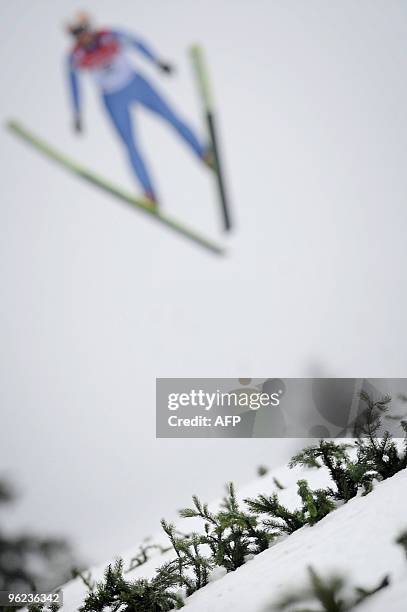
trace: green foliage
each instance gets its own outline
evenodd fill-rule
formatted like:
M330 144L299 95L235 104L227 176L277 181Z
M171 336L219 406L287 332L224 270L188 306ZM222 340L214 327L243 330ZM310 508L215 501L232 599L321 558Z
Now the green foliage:
M61 605L55 602L53 602L49 604L33 604L29 606L28 607L28 611L31 612L58 612L59 609L60 611Z
M282 490L284 490L286 487L275 477L273 477L273 482L277 488L277 489Z
M86 573L82 571L78 568L74 567L71 571L72 577L73 579L78 578L80 578L83 583L90 591L94 589L95 585L91 578L91 574L90 572L86 572Z
M202 543L202 538L199 534L181 535L176 533L174 525L162 520L161 523L164 530L169 538L177 557L178 573L178 583L180 587L185 587L187 596L206 585L208 583L209 573L213 566L211 559L203 556L200 551ZM188 570L191 570L193 578L190 577Z
M407 558L407 530L406 530L400 534L396 540L396 543L402 546Z
M256 554L267 549L274 536L269 533L264 529L259 528L257 518L241 510L236 498L233 482L227 486L227 494L223 501L220 512L214 513L210 512L207 504L203 504L196 496L193 497L194 507L181 510L180 515L185 518L192 517L199 517L204 520L204 535L200 535L200 543L208 545L212 554L212 560L215 565L222 566L228 571L233 571L244 564L248 555Z
M387 397L374 402L365 394L361 397L368 407L357 424L359 435L356 445L338 443L322 440L317 444L304 449L290 460L290 467L327 468L332 480L332 487L312 490L306 480L298 480L297 485L301 505L291 511L281 503L277 492L243 500L247 508L242 508L237 501L233 483L228 484L226 495L218 511L213 512L194 495L192 507L181 510L180 515L185 518L193 517L202 519L204 524L202 533L184 534L177 532L174 525L163 520L162 526L170 542L169 548L153 544L142 545L125 573L122 560L107 567L103 582L93 584L90 576L75 570L74 575L80 577L89 590L80 612L163 612L183 607L183 599L176 591L180 589L188 596L208 583L210 571L216 566L222 566L229 572L240 568L248 558L267 549L272 541L281 534L290 534L306 525L312 526L334 510L338 500L348 501L360 493L367 494L372 490L372 480L388 478L407 466L407 422L400 421L405 434L404 449L400 451L388 431L379 439L379 432L390 401ZM348 597L344 579L337 576L323 579L309 567L310 585L295 594L291 593L272 608L294 612L346 612L352 610L368 597L388 585L388 577L384 578L378 586L370 590L356 587ZM125 574L149 561L151 551L168 552L172 548L176 557L158 569L153 579L126 580ZM0 483L0 502L9 501L11 494L9 489ZM397 539L407 553L407 531ZM29 612L44 612L45 608L36 606ZM285 489L275 477L274 483L278 489ZM259 475L266 475L266 468L259 468ZM352 448L356 449L353 459L348 451ZM2 534L0 529L0 553L2 549ZM0 589L1 585L1 558L0 554ZM315 607L304 607L303 603Z
M260 477L266 476L269 471L269 468L263 465L259 465L257 469L257 475Z
M138 567L145 564L151 557L151 552L155 551L162 554L171 550L171 547L164 547L160 545L156 544L146 544L141 545L138 552L131 560L128 568L125 573L127 573Z
M391 402L391 395L385 395L375 400L366 392L362 391L360 394L360 398L366 407L359 416L355 424L354 431L355 437L359 438L364 437L369 437L374 434L379 437L379 431L382 425L383 418L389 418L389 413Z
M366 405L366 409L363 421L358 430L358 439L357 443L359 463L364 465L367 469L376 472L379 478L384 480L394 475L401 470L407 468L407 421L401 420L400 423L404 436L403 449L399 449L397 445L388 431L384 432L383 436L379 438L379 431L382 425L383 419L387 414L389 410L391 398L388 396L375 401L367 393L362 393L361 396Z
M329 497L326 491L319 489L313 492L305 480L299 480L297 484L298 486L298 494L302 501L302 507L293 511L290 510L280 503L277 493L274 493L270 496L260 495L254 499L247 498L245 502L253 514L264 514L271 517L263 521L264 527L272 531L273 536L285 533L290 534L307 524L312 525L320 520L335 508L335 504Z
M389 585L389 579L386 575L377 586L371 589L367 589L359 587L354 587L352 595L346 595L350 590L346 588L346 582L344 578L340 576L332 576L325 579L321 578L313 568L308 568L310 582L309 586L295 592L291 591L268 609L275 610L295 612L347 612L352 610L373 594ZM296 607L298 603L301 607ZM318 603L319 607L315 608Z
M132 582L125 579L123 571L123 560L118 560L115 564L107 567L103 581L97 584L93 590L88 592L83 605L79 608L79 612L102 612L103 610L127 612L165 612L183 607L183 602L173 589L178 586L177 566L173 563L167 564L158 569L156 575L152 580L138 579Z
M275 537L284 533L290 534L307 524L306 519L302 510L297 510L291 511L279 502L278 494L274 492L271 496L261 495L254 499L246 498L245 503L249 506L249 511L255 515L260 514L268 515L270 518L263 520L264 527L271 531Z
M335 504L329 496L326 490L322 489L318 489L314 491L311 490L306 480L298 480L298 493L302 500L302 512L308 525L313 525L335 509Z
M15 494L10 484L10 483L7 482L3 480L4 481L0 481L0 504L2 504L10 502L15 498Z
M361 489L365 495L372 490L372 482L376 475L370 471L370 467L359 459L356 461L352 461L349 456L348 451L353 446L348 444L338 444L331 441L321 440L317 445L311 446L306 448L291 459L289 466L292 468L298 465L310 468L320 468L324 466L328 469L331 477L337 489L329 488L326 491L333 499L347 501L356 496Z
M0 527L0 590L12 592L24 592L49 591L69 578L70 573L69 569L73 561L73 555L65 540L56 538L46 538L30 533L11 534ZM0 505L6 506L15 500L15 494L11 486L6 481L0 481Z

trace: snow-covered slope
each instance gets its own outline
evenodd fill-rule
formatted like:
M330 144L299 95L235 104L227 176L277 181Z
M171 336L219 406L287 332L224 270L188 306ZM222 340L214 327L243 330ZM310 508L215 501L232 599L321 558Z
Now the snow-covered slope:
M376 485L375 490L366 497L359 497L340 507L313 527L306 527L277 542L268 550L258 555L239 569L211 583L187 599L185 609L189 612L224 612L232 609L236 612L261 612L290 588L296 588L307 581L307 567L311 565L324 576L336 571L349 577L352 584L365 587L375 586L384 575L390 574L392 584L360 606L360 611L381 612L385 609L395 612L405 612L407 596L407 564L401 548L394 543L395 538L407 525L407 471L405 470L392 478ZM325 486L330 480L325 470L290 470L283 466L264 477L257 479L237 493L239 498L265 493L269 494L276 489L275 477L287 488L279 492L280 500L292 509L299 505L296 483L299 478L306 477L312 487ZM64 589L64 611L73 612L82 603L86 590L80 579L69 582ZM126 575L130 578L153 576L156 568L172 557L172 552L152 556L146 563ZM185 532L200 527L200 522L193 519L180 519L177 524L180 530ZM138 551L137 547L122 555L126 568ZM91 571L92 579L100 579L106 564ZM158 533L152 542L166 544L166 537Z
M236 612L261 611L290 587L297 588L302 582L306 582L306 569L310 564L323 575L336 570L345 573L356 585L373 586L385 575L391 573L394 585L375 597L366 601L363 609L378 612L386 609L395 612L405 612L407 591L407 565L401 550L394 543L395 536L407 525L407 516L403 502L403 491L405 503L407 490L407 473L403 472L377 486L377 490L368 497L355 499L331 514L314 527L301 529L267 551L259 555L236 572L194 594L188 602L187 609L191 612L219 612L232 609Z

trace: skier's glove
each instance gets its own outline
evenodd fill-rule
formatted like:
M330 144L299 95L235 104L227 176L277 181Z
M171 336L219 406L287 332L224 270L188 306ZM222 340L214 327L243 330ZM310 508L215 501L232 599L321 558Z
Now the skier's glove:
M74 126L73 126L76 133L80 134L83 130L82 122L80 117L78 116L77 115L74 119Z
M159 69L163 72L169 74L173 74L175 70L173 65L169 63L163 61L159 61L158 64Z

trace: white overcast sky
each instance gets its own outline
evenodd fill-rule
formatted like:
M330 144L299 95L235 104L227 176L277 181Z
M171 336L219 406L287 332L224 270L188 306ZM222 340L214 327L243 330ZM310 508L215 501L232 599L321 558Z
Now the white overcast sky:
M155 529L161 516L170 516L195 492L208 499L218 495L225 480L246 481L259 463L275 464L290 454L289 444L270 440L155 441L155 377L303 376L317 367L335 376L404 376L407 361L405 265L406 261L407 5L403 0L278 0L136 0L72 2L14 0L0 5L2 74L1 121L13 116L80 161L129 189L136 189L125 158L90 82L83 81L86 133L79 139L73 135L62 62L69 44L62 25L78 7L91 11L100 25L124 27L145 37L164 58L176 62L179 71L173 79L161 76L134 54L135 64L151 77L202 135L203 126L186 50L191 43L202 42L209 60L236 223L227 258L222 260L203 252L53 165L3 130L0 140L2 167L0 218L0 471L16 480L24 496L10 520L13 525L68 534L89 560L104 560ZM212 181L165 126L142 111L137 116L138 128L166 210L221 241Z

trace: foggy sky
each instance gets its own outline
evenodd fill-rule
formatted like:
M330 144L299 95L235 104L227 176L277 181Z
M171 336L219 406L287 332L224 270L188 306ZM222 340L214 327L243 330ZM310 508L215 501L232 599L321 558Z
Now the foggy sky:
M23 497L9 524L68 534L88 560L103 560L155 530L162 515L170 518L196 492L206 499L218 496L225 481L246 482L260 463L277 464L292 452L287 443L270 440L155 440L155 377L303 377L318 367L331 376L404 377L407 352L405 338L406 187L407 73L405 1L354 1L192 0L123 0L119 3L97 0L84 3L102 25L123 26L144 36L163 58L176 62L177 76L166 79L134 53L135 65L153 80L201 135L205 134L186 50L191 43L203 42L208 56L236 222L236 231L229 239L222 237L212 180L166 126L143 111L134 114L166 211L228 244L229 254L223 260L205 253L58 168L3 130L0 143L3 164L0 215L0 359L1 453L0 474L8 474L19 484ZM15 117L69 154L128 189L137 190L120 145L106 119L92 83L83 78L85 135L73 135L63 64L69 44L62 26L79 4L16 0L0 7L2 71L1 120Z

